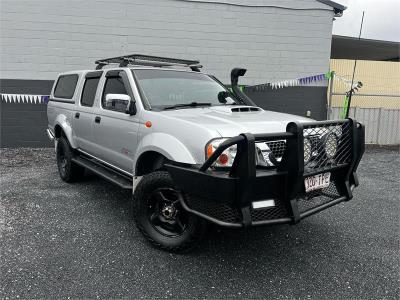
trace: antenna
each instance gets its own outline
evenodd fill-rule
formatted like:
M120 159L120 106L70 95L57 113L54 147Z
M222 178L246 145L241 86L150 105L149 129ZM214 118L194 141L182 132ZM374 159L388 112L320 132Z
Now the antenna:
M354 91L353 84L354 86L354 80L357 63L357 58L354 63L353 74L352 73L351 90L350 88L348 99L346 113L346 118L348 118L351 105L352 96ZM361 23L358 40L360 40L363 26L365 11L363 11Z

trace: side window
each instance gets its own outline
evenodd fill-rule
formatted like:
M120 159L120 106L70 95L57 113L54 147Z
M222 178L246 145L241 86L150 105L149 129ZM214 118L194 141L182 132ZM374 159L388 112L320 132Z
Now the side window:
M128 95L128 93L123 81L124 80L120 77L107 77L104 88L102 99L102 104L103 108L107 109L121 112L125 112L127 108L128 103L125 101L116 99L111 102L107 103L106 102L106 95L109 94L123 94Z
M71 99L73 97L77 83L79 76L76 74L73 74L69 75L63 75L59 77L56 86L54 90L54 97L60 98Z
M100 78L101 77L95 77L93 78L86 78L82 93L81 100L81 105L84 106L92 107L94 102L97 89Z

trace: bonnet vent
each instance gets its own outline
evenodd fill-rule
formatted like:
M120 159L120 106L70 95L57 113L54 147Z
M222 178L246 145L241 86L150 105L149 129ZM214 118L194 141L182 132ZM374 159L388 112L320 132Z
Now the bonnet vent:
M252 112L261 111L261 109L257 107L253 107L245 106L243 107L236 107L231 109L232 112Z

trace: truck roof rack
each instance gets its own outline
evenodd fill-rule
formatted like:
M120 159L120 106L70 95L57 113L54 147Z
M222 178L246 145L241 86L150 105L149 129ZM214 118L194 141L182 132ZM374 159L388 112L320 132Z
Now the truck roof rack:
M159 67L178 66L189 67L191 70L199 72L201 67L199 60L188 60L173 58L162 57L154 56L139 54L132 54L116 57L102 59L95 61L96 69L102 69L104 65L115 64L119 64L120 67L125 67L129 65L135 65L148 66Z

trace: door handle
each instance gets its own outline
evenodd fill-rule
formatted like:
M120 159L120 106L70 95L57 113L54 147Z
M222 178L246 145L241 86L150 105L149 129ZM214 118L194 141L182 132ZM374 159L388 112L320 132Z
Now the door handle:
M80 115L80 113L78 111L75 115L75 118L78 119L79 119Z
M100 116L96 116L95 119L95 123L100 123L101 119L101 117Z

